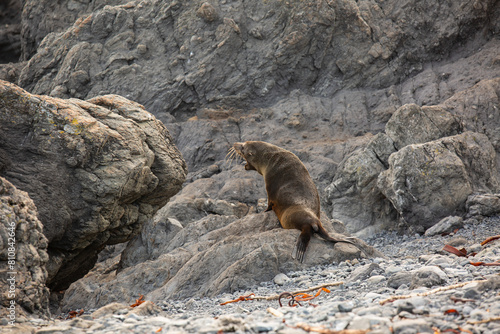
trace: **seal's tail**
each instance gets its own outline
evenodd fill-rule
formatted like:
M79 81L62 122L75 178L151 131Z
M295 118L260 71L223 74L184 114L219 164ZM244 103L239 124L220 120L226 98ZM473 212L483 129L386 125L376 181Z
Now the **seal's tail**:
M367 251L363 246L358 243L352 241L347 238L335 238L329 235L322 225L319 225L316 231L316 229L314 231L324 239L330 241L334 243L341 242L348 243L353 245L361 251L365 256L369 256L370 252L367 252Z
M292 253L292 258L296 259L300 262L302 263L303 262L305 253L311 237L312 233L312 229L311 225L305 225L298 239L295 247Z

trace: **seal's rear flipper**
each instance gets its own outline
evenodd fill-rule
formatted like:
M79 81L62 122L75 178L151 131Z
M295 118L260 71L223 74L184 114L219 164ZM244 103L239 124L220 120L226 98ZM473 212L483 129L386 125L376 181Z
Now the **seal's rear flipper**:
M298 239L295 247L292 253L292 258L296 259L300 262L302 263L304 259L305 252L306 250L311 237L310 225L307 225L302 231Z

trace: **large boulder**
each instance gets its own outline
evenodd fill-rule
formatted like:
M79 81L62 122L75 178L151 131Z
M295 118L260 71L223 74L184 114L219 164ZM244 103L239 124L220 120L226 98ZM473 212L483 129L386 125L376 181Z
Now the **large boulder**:
M32 95L14 85L0 81L0 173L17 187L29 193L38 208L40 219L44 225L44 233L49 241L48 287L58 290L67 288L70 283L83 276L94 264L98 254L106 245L126 242L138 233L142 225L179 190L185 179L186 165L163 124L157 120L140 105L115 95L101 96L85 101L75 99L65 100L44 96Z
M484 133L489 138L497 153L497 165L500 166L500 114L499 110L500 100L500 75L497 74L497 77L493 79L481 80L474 85L467 89L459 91L454 94L448 99L441 103L439 106L448 111L460 119L465 129L469 131ZM486 57L484 62L486 66L490 65L500 68L500 56L493 58Z
M498 173L496 165L496 153L491 143L484 134L465 132L465 133L421 144L408 145L389 157L389 168L378 176L378 186L380 190L391 202L403 219L417 232L423 232L446 216L461 214L465 213L465 204L469 195L475 192L495 192L498 188Z
M348 231L355 233L360 236L367 236L381 229L390 227L396 219L396 213L391 204L377 187L377 176L388 167L388 159L391 154L396 151L393 140L385 134L379 133L370 140L366 146L351 153L341 162L331 184L325 188L326 200L332 216L346 223Z
M23 313L32 313L42 316L49 316L49 291L45 285L47 278L46 264L49 260L47 249L48 242L42 231L43 227L37 216L37 208L26 192L18 190L8 181L0 176L0 274L2 278L0 285L1 290L0 295L0 316L9 322L16 323Z
M386 124L385 133L380 133L375 136L363 147L349 154L341 162L331 183L325 189L326 199L332 216L342 221L346 224L349 231L359 236L368 236L382 229L395 227L397 220L397 212L377 185L379 174L389 168L389 157L400 149L410 144L421 143L457 134L461 131L461 124L455 116L441 108L436 106L428 106L420 107L414 104L407 104L397 109Z
M469 215L476 216L476 215L483 216L492 216L496 215L500 213L500 194L475 194L468 197L466 204L466 208Z
M415 104L408 104L401 107L394 113L385 126L385 132L393 141L395 149L398 150L408 145L412 144L423 143L444 137L458 134L462 132L462 125L457 117L442 108L435 106L426 106L420 107Z

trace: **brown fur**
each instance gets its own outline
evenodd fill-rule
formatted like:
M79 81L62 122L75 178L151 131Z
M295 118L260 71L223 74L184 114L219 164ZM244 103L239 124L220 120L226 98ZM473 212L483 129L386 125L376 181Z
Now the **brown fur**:
M292 256L302 262L309 242L313 233L318 233L321 237L334 243L339 242L345 242L355 245L351 241L332 238L323 227L320 220L320 201L318 191L305 166L296 155L280 147L262 141L249 141L242 143L236 143L232 146L236 152L246 160L245 170L256 170L264 177L268 199L267 211L274 210L282 227L286 229L297 229L301 232Z

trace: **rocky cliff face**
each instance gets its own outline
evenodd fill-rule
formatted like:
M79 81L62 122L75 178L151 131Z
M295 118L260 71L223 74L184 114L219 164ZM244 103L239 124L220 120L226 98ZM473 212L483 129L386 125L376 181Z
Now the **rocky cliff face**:
M56 33L49 34L22 73L19 84L33 93L65 97L87 98L108 93L120 94L138 102L157 115L170 114L180 120L201 107L208 106L258 107L272 104L296 88L309 95L331 97L342 89L355 87L386 88L422 71L427 62L444 60L457 53L459 47L477 33L489 35L499 29L497 20L492 19L498 5L496 1L460 1L438 6L414 1L389 1L382 3L374 1L258 1L247 3L242 1L208 2L158 1L150 0L103 7L101 1L93 1L87 5L76 5L73 1L54 6L51 1L28 1L23 12L23 31L31 45L37 45L48 28L28 34L28 30L41 25L51 26L53 13L45 8L57 7L69 21L63 30L64 20L54 26ZM33 52L26 50L24 56L29 57Z
M178 148L191 171L183 188L154 219L149 221L114 263L119 272L93 273L66 297L66 306L74 305L89 283L109 279L100 288L117 298L130 289L126 277L135 283L142 272L169 273L158 286L147 280L141 286L152 297L166 294L173 297L193 293L180 288L189 280L201 281L204 272L194 272L193 260L210 276L214 291L207 286L200 288L203 295L256 283L240 266L252 264L250 253L273 258L263 266L271 273L292 268L282 243L271 249L252 242L236 251L240 236L239 223L273 244L271 235L278 234L280 242L290 238L257 213L266 205L262 181L258 174L245 173L240 166L223 162L228 149L234 141L265 140L295 152L307 166L321 194L323 209L329 217L343 220L347 231L362 237L386 229L423 232L446 215L474 214L473 193L498 193L498 169L500 146L500 39L500 2L492 0L458 1L437 4L414 0L266 1L67 1L27 0L22 11L21 59L27 62L0 66L0 77L15 83L40 98L3 83L15 103L1 106L7 120L21 118L13 143L29 143L29 150L11 150L0 162L0 172L18 187L28 192L38 207L49 241L49 254L59 260L48 266L50 287L60 287L75 279L71 267L83 258L94 258L104 245L127 240L171 196L179 190L183 177L182 161L169 173L172 148L163 153L159 137ZM240 265L215 272L210 268L221 264L217 247L241 255L233 260ZM71 120L100 129L94 144L77 131ZM171 141L160 124L147 118L141 106L115 95L140 103L170 130ZM41 181L31 167L23 167L28 160L48 168ZM325 246L317 252L328 255L314 263L341 259ZM73 235L88 221L93 231L81 240ZM84 113L79 116L58 117L76 108ZM65 247L64 240L74 240L78 247ZM56 175L65 186L58 187L50 176ZM36 160L46 152L50 162ZM191 231L203 231L214 239L207 238ZM68 280L57 278L66 268ZM49 227L56 222L65 228L61 230ZM112 168L120 159L126 167ZM63 203L58 211L48 204ZM83 213L84 219L77 219L74 212ZM10 110L25 110L17 115ZM270 227L269 235L261 229ZM36 122L28 123L34 114Z

